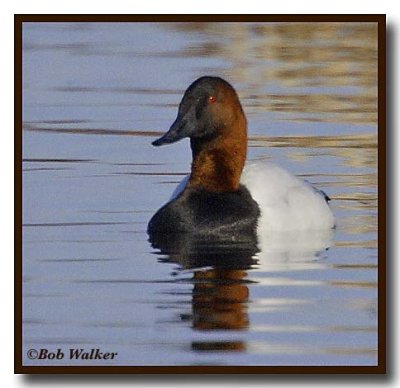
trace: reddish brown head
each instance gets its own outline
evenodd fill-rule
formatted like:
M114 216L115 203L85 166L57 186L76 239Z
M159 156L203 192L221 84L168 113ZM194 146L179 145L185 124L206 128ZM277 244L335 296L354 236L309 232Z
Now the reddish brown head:
M238 190L240 178L246 157L247 145L247 128L246 119L236 92L229 83L218 77L201 77L192 84L186 91L180 104L177 118L167 133L159 139L153 142L155 146L171 143L189 136L193 155L192 170L188 186L200 188L212 192L224 192Z

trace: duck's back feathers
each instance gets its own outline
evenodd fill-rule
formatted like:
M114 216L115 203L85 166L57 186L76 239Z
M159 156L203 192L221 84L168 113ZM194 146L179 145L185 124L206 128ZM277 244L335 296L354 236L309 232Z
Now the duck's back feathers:
M307 230L331 228L335 227L335 220L332 212L327 203L329 199L325 193L315 188L308 182L298 178L276 165L264 162L262 163L247 163L242 176L242 183L247 186L252 196L259 206L261 211L261 217L259 225L259 231L276 230Z

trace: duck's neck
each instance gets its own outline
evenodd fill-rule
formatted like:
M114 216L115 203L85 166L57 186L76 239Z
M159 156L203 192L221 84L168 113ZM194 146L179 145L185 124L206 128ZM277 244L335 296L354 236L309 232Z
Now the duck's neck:
M191 145L193 157L191 174L188 187L196 188L218 193L236 191L239 187L241 174L245 163L247 150L247 129L246 120L243 116L237 120L234 124L222 129L217 137L209 141L191 139Z

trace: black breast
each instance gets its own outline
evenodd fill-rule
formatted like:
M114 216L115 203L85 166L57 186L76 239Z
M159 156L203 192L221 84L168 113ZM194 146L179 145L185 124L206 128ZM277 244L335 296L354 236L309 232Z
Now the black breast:
M179 197L167 204L157 211L148 224L148 233L152 241L157 234L176 234L188 233L220 240L226 239L236 241L254 239L256 234L257 222L260 213L258 205L253 199L246 187L242 186L235 192L219 193L212 193L201 190L187 188Z

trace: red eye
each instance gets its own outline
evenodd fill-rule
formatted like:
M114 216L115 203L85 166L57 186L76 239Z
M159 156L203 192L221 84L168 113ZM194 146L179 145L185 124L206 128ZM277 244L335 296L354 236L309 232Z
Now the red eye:
M216 100L215 96L209 96L208 101L209 103L213 103L217 101Z

